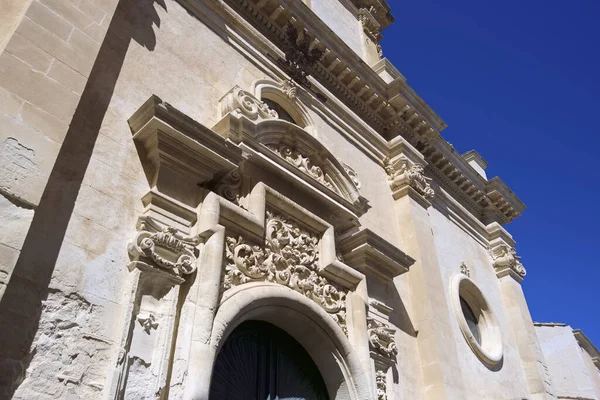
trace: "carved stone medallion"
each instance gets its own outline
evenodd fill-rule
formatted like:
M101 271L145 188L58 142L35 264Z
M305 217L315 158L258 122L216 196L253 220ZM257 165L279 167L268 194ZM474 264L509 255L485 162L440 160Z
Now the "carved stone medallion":
M375 318L367 317L367 326L370 345L371 349L386 359L390 360L390 361L394 359L398 353L398 349L394 339L395 330L391 328L382 322L378 321Z

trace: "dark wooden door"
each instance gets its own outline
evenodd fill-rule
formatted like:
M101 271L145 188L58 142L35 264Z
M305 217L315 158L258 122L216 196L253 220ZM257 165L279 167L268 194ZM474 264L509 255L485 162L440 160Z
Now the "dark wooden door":
M210 400L328 400L326 389L322 378L314 362L300 344L284 331L268 323L260 321L246 321L238 326L229 336L218 355L214 368L210 393Z

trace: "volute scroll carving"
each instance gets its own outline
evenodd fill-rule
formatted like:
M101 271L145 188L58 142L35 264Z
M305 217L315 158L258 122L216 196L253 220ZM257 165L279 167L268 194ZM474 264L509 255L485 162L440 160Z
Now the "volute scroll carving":
M394 338L395 330L384 323L377 320L371 317L367 317L367 326L370 345L371 349L388 360L393 360L399 352Z
M128 244L128 251L133 260L128 266L131 270L138 264L161 270L176 276L188 275L195 272L197 259L195 247L199 244L199 237L187 237L181 234L177 229L167 226L162 226L148 217L140 217L139 230L133 241Z
M276 111L269 108L269 106L264 102L258 99L250 93L243 90L243 89L236 85L220 100L221 115L223 116L230 112L238 117L245 116L254 121L259 120L272 119L276 119L279 117Z
M319 261L319 238L315 235L298 227L285 218L267 210L266 234L264 246L248 244L242 237L227 236L226 240L225 259L226 264L223 280L223 291L245 283L265 281L275 283L286 286L312 300L325 310L337 323L347 335L346 316L346 292L320 274Z

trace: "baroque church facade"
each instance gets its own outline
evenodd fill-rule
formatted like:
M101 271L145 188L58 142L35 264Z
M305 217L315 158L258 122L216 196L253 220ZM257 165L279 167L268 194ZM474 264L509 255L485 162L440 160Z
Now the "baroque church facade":
M511 235L503 226L520 216L526 207L499 177L487 178L485 160L474 150L461 155L440 136L447 124L411 88L402 74L381 54L381 31L394 21L386 0L3 0L0 18L0 254L0 399L388 399L600 399L600 353L581 331L556 323L533 323L521 285L526 273Z

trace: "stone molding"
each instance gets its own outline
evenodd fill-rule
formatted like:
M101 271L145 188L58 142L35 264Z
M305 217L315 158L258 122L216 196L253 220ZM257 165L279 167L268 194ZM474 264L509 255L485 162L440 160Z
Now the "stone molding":
M600 352L589 339L582 331L578 329L574 329L573 334L578 343L590 356L594 365L600 370Z
M345 262L368 276L372 276L383 282L389 282L395 277L407 272L409 267L416 261L399 249L376 234L367 228L350 235L339 239L339 247Z
M333 318L343 331L347 335L346 316L346 297L348 292L320 274L319 259L319 239L316 234L303 230L286 218L267 210L265 244L261 246L248 244L242 237L235 238L230 236L226 237L226 250L225 255L226 265L222 285L223 292L244 283L265 281L283 285L302 294L316 303L321 307Z

